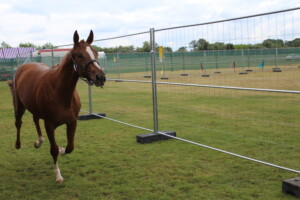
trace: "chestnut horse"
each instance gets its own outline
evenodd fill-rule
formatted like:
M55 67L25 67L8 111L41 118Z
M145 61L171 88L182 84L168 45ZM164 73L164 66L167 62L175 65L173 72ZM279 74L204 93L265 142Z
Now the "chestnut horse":
M21 146L20 139L20 131L22 123L22 117L26 109L32 113L38 136L38 140L34 144L35 148L39 148L44 140L39 124L39 119L43 119L46 132L51 146L50 151L54 161L54 170L56 177L56 182L61 183L63 181L58 164L58 155L71 153L74 148L74 138L77 122L77 118L80 111L81 105L79 96L76 90L76 85L79 78L85 79L88 84L102 87L106 80L104 71L100 67L98 61L98 54L91 45L93 41L93 32L91 31L86 41L83 40L79 41L79 36L76 30L73 37L74 44L72 49L64 57L61 63L56 67L49 68L45 64L39 63L30 63L21 65L15 73L13 81L8 81L13 98L15 121L15 125L17 129L17 136L15 146L18 150ZM58 147L55 140L55 129L62 124L66 124L67 128L67 144L66 148Z

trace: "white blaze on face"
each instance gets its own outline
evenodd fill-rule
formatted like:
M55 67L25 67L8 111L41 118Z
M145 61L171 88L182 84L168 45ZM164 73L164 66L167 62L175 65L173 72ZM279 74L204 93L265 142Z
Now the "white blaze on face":
M89 47L86 47L86 50L87 52L90 56L92 60L95 60L95 57L93 51L92 52L91 47L87 46ZM95 65L100 69L102 68L97 64L99 63L94 62Z

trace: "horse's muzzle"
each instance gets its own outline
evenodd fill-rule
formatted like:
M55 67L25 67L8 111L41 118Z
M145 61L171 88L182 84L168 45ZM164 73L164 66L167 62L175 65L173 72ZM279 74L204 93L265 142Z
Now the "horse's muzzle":
M95 85L98 87L100 86L100 87L104 86L105 81L106 83L106 78L105 74L101 75L97 74L96 77Z

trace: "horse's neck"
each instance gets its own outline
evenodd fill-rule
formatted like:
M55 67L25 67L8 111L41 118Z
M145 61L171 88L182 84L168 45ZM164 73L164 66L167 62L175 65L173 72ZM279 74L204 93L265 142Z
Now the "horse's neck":
M76 86L78 79L79 78L73 67L73 63L71 60L69 55L66 55L66 56L61 63L56 72L57 89L61 96L67 104L71 103Z

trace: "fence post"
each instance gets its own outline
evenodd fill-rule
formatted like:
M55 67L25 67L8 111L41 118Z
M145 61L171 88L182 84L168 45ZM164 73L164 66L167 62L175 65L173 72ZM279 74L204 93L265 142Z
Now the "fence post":
M281 70L278 66L278 48L275 48L275 68L273 68L273 72L281 72Z
M93 109L91 108L93 108L92 101L92 90L91 85L88 85L88 89L89 101L89 114L92 114L93 113Z
M155 32L154 28L150 28L150 39L151 53L150 51L151 59L151 63L152 83L152 95L153 115L153 122L154 126L153 133L149 133L141 135L137 135L136 137L136 141L142 143L142 144L146 143L150 143L156 141L169 139L170 137L166 136L169 135L173 137L176 137L176 132L172 131L165 131L159 132L158 129L158 120L157 99L157 93L156 72L156 49L155 36Z
M150 31L150 36L151 54L151 63L152 81L152 96L153 112L154 130L155 135L157 132L158 134L158 120L157 101L157 95L156 76L156 53L155 36L155 32L154 28L151 28Z
M52 66L54 66L54 47L51 47L51 58Z
M33 49L30 53L30 62L34 62L33 57L33 51L34 53Z
M170 53L171 65L171 71L173 72L174 71L173 66L173 52Z

